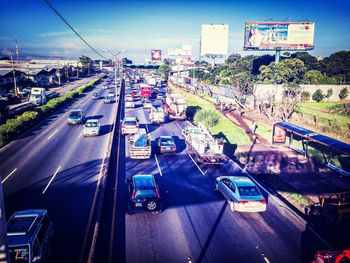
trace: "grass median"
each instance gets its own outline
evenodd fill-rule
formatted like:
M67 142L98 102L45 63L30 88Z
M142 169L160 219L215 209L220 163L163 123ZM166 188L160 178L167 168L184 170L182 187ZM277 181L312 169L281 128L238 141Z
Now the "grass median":
M242 145L250 145L250 141L244 130L229 120L219 111L215 107L212 103L200 97L186 92L178 88L173 88L175 92L183 95L186 99L189 110L193 109L194 111L203 110L211 110L217 112L219 116L219 120L217 124L210 129L210 132L214 135L225 139L228 144L237 146Z

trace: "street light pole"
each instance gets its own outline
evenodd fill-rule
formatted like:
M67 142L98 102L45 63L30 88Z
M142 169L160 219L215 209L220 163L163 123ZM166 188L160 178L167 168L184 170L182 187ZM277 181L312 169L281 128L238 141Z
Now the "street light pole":
M121 53L127 52L128 51L124 49L119 51L115 54L109 50L108 49L104 49L101 51L106 52L110 53L114 58L114 75L115 89L117 89L117 63L118 65L118 73L119 71L119 65L117 56Z

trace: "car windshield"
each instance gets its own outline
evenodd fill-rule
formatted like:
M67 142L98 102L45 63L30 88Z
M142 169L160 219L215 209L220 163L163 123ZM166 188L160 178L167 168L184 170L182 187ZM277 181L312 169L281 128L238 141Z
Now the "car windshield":
M144 189L142 190L138 190L135 192L135 196L136 200L138 198L143 198L156 197L156 191L155 193L154 189Z
M137 125L136 121L124 121L124 125L127 126L136 126Z
M34 99L40 99L41 97L41 95L31 95L31 98Z
M87 127L97 127L98 125L98 123L96 122L88 122L84 125Z
M259 196L261 195L257 187L255 186L242 186L238 187L238 189L240 196Z
M170 138L161 138L160 140L160 144L165 145L174 145L174 141Z
M70 117L81 117L82 116L82 112L76 111L70 113Z

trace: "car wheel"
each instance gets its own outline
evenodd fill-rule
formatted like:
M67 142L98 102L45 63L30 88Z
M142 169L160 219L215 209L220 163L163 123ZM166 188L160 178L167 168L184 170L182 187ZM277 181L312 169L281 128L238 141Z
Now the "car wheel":
M157 207L157 203L154 201L149 201L147 204L147 209L150 211L154 211Z

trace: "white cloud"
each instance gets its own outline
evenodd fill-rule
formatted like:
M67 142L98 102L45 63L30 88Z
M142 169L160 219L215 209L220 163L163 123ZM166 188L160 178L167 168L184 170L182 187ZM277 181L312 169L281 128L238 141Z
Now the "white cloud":
M67 36L72 35L75 33L71 31L57 31L55 32L47 32L39 34L38 36L42 38L51 37Z

